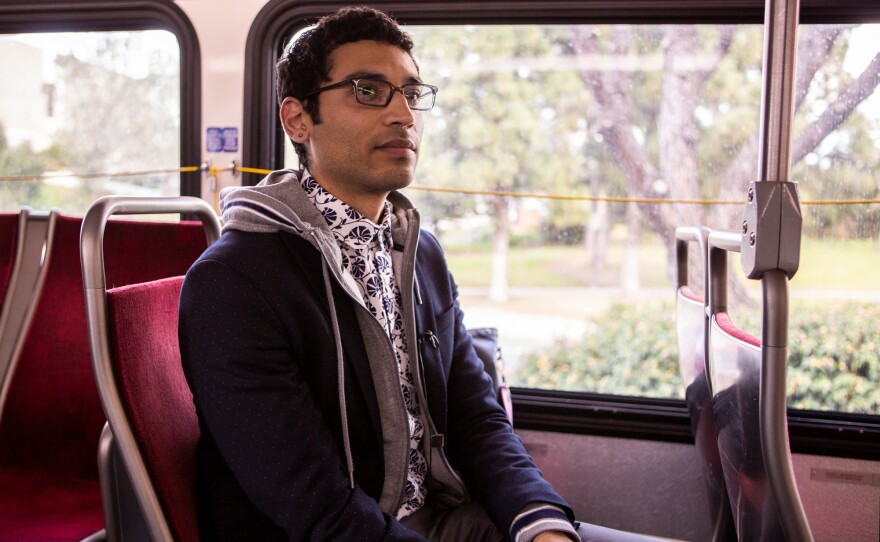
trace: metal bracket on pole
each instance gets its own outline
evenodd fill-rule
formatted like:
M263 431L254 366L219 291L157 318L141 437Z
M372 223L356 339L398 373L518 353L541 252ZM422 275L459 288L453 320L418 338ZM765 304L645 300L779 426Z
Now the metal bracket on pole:
M797 183L788 181L780 182L752 182L749 188L742 226L743 235L740 258L743 270L749 279L759 279L766 271L778 269L784 272L789 280L793 277L799 266L802 219L797 187Z

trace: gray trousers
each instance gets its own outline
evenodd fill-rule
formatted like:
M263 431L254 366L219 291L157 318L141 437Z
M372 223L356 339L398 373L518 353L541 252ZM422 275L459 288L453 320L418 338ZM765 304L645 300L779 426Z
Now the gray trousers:
M507 534L502 534L479 504L472 502L453 509L438 509L428 505L402 520L403 525L417 532L432 542L504 542L509 539ZM580 522L577 530L582 542L657 542L665 539L625 532Z

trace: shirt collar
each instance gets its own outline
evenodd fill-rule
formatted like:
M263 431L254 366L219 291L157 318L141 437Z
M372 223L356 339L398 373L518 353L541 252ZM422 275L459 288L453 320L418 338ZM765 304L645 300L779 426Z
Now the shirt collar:
M384 201L384 210L380 216L379 225L365 217L358 211L343 201L335 197L325 189L310 175L308 171L304 170L301 180L302 186L309 198L327 222L329 228L339 244L349 246L353 248L367 248L373 239L380 235L388 245L391 240L391 206L388 201Z

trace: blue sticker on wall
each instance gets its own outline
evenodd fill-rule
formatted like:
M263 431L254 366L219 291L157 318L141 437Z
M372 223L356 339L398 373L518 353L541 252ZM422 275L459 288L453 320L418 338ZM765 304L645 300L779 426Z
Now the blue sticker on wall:
M223 147L223 143L222 128L210 127L207 130L207 152L221 152Z
M227 127L223 129L223 152L238 152L238 128L234 127Z
M207 152L238 152L238 127L208 127L206 136Z

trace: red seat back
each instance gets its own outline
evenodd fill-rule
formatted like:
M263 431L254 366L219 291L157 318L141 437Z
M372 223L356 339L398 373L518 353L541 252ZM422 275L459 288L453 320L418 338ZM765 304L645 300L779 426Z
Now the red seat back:
M157 495L171 527L175 540L182 541L198 540L197 517L195 507L195 450L199 437L198 422L191 394L182 371L177 335L178 313L178 299L184 277L172 278L107 290L109 313L112 362L121 396L131 427Z
M36 470L58 476L70 476L97 479L96 448L104 419L91 369L85 322L84 298L79 266L79 219L58 217L47 273L30 328L12 379L0 431L0 465Z
M34 318L12 379L0 429L0 467L33 469L50 475L97 479L96 453L98 441L105 418L99 401L90 360L80 259L79 240L82 219L58 216L49 266ZM199 223L154 223L112 220L107 226L104 244L108 284L118 286L183 274L207 245L203 228Z

